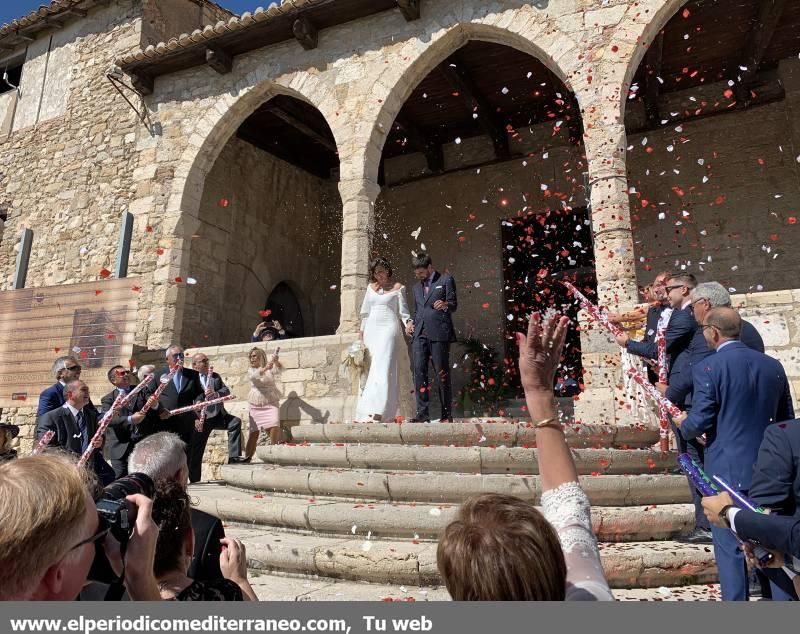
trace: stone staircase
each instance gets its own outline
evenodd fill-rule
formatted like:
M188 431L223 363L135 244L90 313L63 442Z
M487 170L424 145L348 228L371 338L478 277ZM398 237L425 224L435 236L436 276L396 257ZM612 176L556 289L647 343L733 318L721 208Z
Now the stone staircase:
M469 419L450 424L333 424L294 426L292 443L258 448L260 463L222 467L223 484L194 485L190 492L202 509L222 517L230 532L244 539L258 590L264 598L306 600L364 599L447 600L436 566L436 537L456 514L458 504L471 495L487 492L509 493L537 503L541 493L535 446L535 432L529 423L502 419ZM575 423L568 426L567 435L585 489L593 505L593 525L599 540L606 574L618 597L625 600L706 600L716 598L716 570L710 545L689 545L674 540L693 529L693 514L685 478L675 472L675 456L650 449L659 438L656 430Z

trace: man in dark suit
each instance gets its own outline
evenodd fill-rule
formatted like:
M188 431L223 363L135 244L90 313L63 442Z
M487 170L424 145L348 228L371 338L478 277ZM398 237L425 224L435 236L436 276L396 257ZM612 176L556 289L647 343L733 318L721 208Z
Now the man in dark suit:
M774 557L773 561L764 568L760 563L753 562L755 567L766 575L770 582L771 600L790 601L798 601L797 587L791 582L800 570L800 517L761 513L738 508L731 497L726 491L721 494L703 498L703 504L709 521L720 529L731 529L743 540L756 543L771 551ZM785 563L790 563L792 570L787 571L784 567ZM752 549L746 546L746 555Z
M442 422L452 422L452 400L449 355L450 343L456 340L451 314L457 310L457 298L455 281L450 275L440 273L434 270L430 256L425 253L419 253L413 260L415 276L420 282L414 286L415 315L413 321L406 325L406 333L413 336L412 345L416 400L416 413L413 422L430 422L429 407L429 396L428 365L431 361L439 382L439 397L441 408L440 418Z
M129 459L129 473L144 473L155 481L169 479L185 487L189 474L185 445L176 434L161 432L150 436L137 443ZM219 563L221 548L220 540L226 536L220 518L195 508L190 508L191 520L195 536L193 559L187 574L194 580L206 581L217 580L222 576Z
M655 341L656 334L663 321L665 328L672 311L666 292L666 284L671 276L670 272L665 271L660 273L655 277L651 287L653 296L658 300L656 304L650 306L646 315L645 326L645 333L641 343L650 343ZM649 382L654 383L658 380L658 375L655 369L653 360L648 359L647 369ZM608 312L609 322L616 324L622 324L626 322L619 313Z
M48 430L56 433L47 447L52 448L61 448L79 457L89 446L97 430L97 412L90 402L88 385L79 380L72 380L65 386L63 395L65 402L63 406L48 412L37 421L37 443ZM107 485L115 479L114 472L102 457L103 438L94 441L95 450L89 463L103 484Z
M77 360L71 356L60 356L54 362L52 368L52 373L56 381L55 384L47 388L40 394L37 409L37 419L41 417L48 412L59 408L63 406L65 402L64 397L64 387L71 381L80 379L81 371L81 367Z
M190 444L199 412L189 412L175 416L169 416L168 411L194 404L197 398L204 394L198 373L193 369L182 367L169 381L159 398L159 414L162 419L161 430L173 432L179 435L188 448ZM156 390L162 380L178 364L183 364L184 358L184 352L180 346L172 345L166 351L167 367L161 369L156 372L151 392Z
M716 308L709 311L701 325L708 344L716 352L695 368L692 407L690 412L674 419L685 438L694 438L706 434L705 469L709 475L719 475L733 487L746 493L750 490L754 465L765 430L771 423L795 417L785 370L777 360L750 349L738 340L742 320L733 308ZM723 600L748 600L747 573L743 554L738 547L738 543L730 532L715 528L712 532L716 559L719 572Z
M189 481L193 483L199 481L201 477L202 461L208 438L212 429L224 429L228 431L229 464L241 462L241 420L226 411L223 403L208 407L203 427L199 427L200 412L197 412L197 418L189 453ZM213 372L208 383L209 360L204 353L196 353L192 358L192 368L197 372L205 394L197 398L197 402L229 395L230 391L217 373Z
M658 384L657 388L671 401L684 409L689 409L691 405L691 394L693 386L693 374L692 369L714 352L709 346L704 336L703 329L697 327L688 349L688 364L684 364L678 372L673 371L669 378L669 385ZM698 323L702 322L709 311L715 307L731 307L730 293L718 282L705 282L697 285L691 294L691 306L695 319ZM759 352L764 353L765 348L761 336L753 325L743 319L739 340L748 347Z
M145 414L139 412L144 406L147 398L144 393L138 392L129 406L120 410L118 414L112 418L106 431L107 443L107 453L117 478L127 475L127 461L135 443L142 438L154 432L158 424L158 417L152 410ZM102 412L108 412L118 396L128 394L132 388L130 382L132 373L122 366L114 366L109 371L107 377L115 388L101 399Z
M667 281L665 289L672 312L665 331L666 349L668 360L668 384L687 371L689 364L689 347L698 329L691 307L691 293L698 284L693 274L672 274ZM695 530L684 539L694 543L710 543L712 537L709 524L703 511L700 496L688 478L687 483L692 496L695 514ZM657 359L658 353L655 338L651 341L638 342L630 340L627 335L623 334L616 338L618 344L632 354L653 360ZM704 448L701 442L695 439L687 440L676 426L672 425L680 453L688 453L698 464L703 465ZM687 410L690 404L683 400L679 400L674 403L683 410Z

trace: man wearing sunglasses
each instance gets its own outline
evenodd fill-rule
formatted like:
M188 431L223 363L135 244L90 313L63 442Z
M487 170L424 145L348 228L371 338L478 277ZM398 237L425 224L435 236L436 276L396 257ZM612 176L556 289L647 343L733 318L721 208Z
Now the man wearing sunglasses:
M190 368L181 367L169 381L159 397L158 411L162 420L158 431L166 431L178 434L188 448L191 444L192 439L198 414L194 412L189 412L172 417L168 414L170 410L193 405L198 398L204 396L205 392L202 386L198 372ZM162 368L155 373L155 379L149 389L152 394L175 366L184 364L184 349L177 345L171 345L166 351L167 366Z
M118 544L108 533L108 526L101 525L84 470L76 468L74 462L59 454L46 453L41 455L26 457L0 465L0 562L3 578L0 584L0 601L74 601L86 582L95 554L95 544L102 541L110 561L121 569ZM152 501L141 495L131 495L127 499L136 511L135 526L125 554L125 585L131 600L161 600L153 572L153 566L158 529L151 517Z
M111 419L106 435L107 441L107 454L117 479L127 475L127 462L135 443L157 430L159 418L156 412L152 410L143 415L140 411L146 403L147 397L143 392L139 392L129 406L120 410L118 414ZM127 395L132 389L131 383L132 373L122 366L114 366L109 371L107 376L114 389L103 397L101 401L102 412L106 412L110 410L114 402L119 395Z
M72 356L60 356L54 362L52 368L52 374L57 382L40 393L37 411L37 419L50 411L54 410L63 406L65 402L63 391L66 384L73 380L80 379L82 368L78 361Z

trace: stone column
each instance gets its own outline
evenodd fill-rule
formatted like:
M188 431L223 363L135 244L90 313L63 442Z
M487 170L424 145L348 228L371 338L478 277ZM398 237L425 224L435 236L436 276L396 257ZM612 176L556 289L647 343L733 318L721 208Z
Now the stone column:
M625 154L626 136L624 125L616 123L587 126L584 139L591 197L591 217L599 303L608 307L629 306L638 302L635 263L631 226Z
M630 308L638 301L625 158L626 136L624 125L608 120L619 118L610 116L607 106L603 116L585 122L584 142L588 165L588 178L590 186L591 216L599 304L614 310ZM598 328L582 312L580 317L582 358L585 390L575 405L575 417L579 421L617 425L634 423L625 402L622 387L619 349L606 331Z
M368 268L374 228L374 205L381 188L376 183L366 179L340 180L339 187L343 207L342 248L340 298L341 310L338 334L357 333L360 321L359 312L363 298L363 294L368 282Z

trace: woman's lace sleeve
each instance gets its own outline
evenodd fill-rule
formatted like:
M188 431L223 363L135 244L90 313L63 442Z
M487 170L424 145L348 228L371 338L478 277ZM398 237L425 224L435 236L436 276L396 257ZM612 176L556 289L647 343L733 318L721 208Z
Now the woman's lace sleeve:
M369 286L365 292L365 293L360 311L361 323L360 328L363 333L365 325L366 320L369 315L370 311L370 301Z
M410 313L408 305L405 294L405 288L404 286L400 288L398 293L399 297L399 307L398 309L400 318L403 326L405 326L411 319Z
M567 482L542 494L541 503L544 516L556 530L560 540L564 554L567 568L567 580L566 601L587 600L614 600L603 570L596 539L591 526L591 510L589 501L578 482Z

